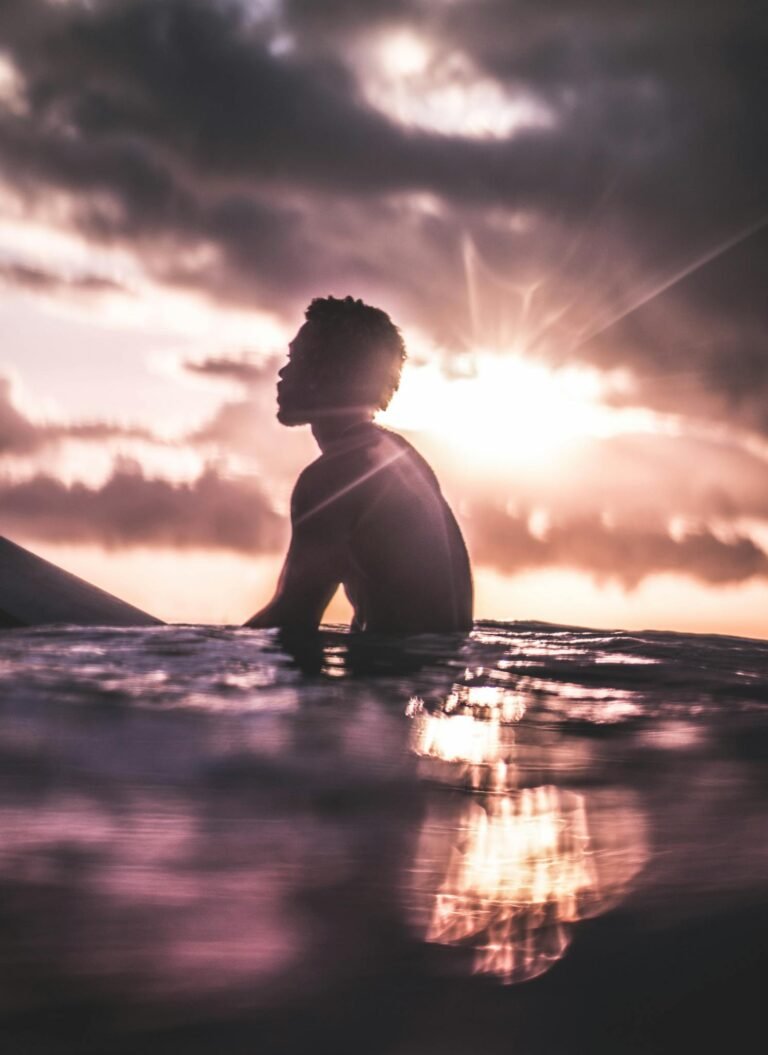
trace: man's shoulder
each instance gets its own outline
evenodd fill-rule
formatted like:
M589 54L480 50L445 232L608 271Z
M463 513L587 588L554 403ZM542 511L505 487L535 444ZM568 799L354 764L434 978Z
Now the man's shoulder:
M379 431L382 438L382 449L386 462L404 459L407 465L415 472L422 483L440 491L439 484L435 472L421 453L404 437L387 429L379 427Z
M368 430L361 430L348 436L344 436L332 444L301 472L296 485L301 491L319 489L330 486L338 487L340 481L355 478L366 467L379 457L383 437L392 436L376 426Z
M431 490L439 490L437 479L426 461L405 438L395 433L376 425L349 436L330 447L300 473L293 491L292 502L292 515L303 517L309 511L330 507L339 514L346 508L352 514L359 504L369 498L371 488L377 489L380 481L388 478L388 471L398 465L406 469L406 477L399 471L399 483L412 478L411 488L426 486Z
M342 499L354 489L354 483L359 472L355 458L332 457L327 453L323 453L301 471L294 486L291 501L291 516L302 518L321 511L338 516L345 505Z
M331 476L322 454L300 472L295 483L292 496L292 504L306 505L324 494L331 482Z

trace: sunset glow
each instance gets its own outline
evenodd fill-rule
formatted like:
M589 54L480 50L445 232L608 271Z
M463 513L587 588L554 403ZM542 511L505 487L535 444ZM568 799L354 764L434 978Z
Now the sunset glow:
M34 550L66 552L72 570L120 593L124 588L167 617L239 621L266 600L268 576L246 597L249 567L280 568L291 487L317 449L307 430L280 428L275 419L275 376L312 296L353 294L390 312L410 353L398 392L380 422L404 434L431 463L462 527L473 561L478 616L768 634L768 539L764 263L767 240L763 173L743 137L763 120L747 60L696 65L697 89L654 50L656 14L643 12L648 44L630 75L591 21L456 2L350 16L280 3L60 3L34 0L3 23L0 63L0 319L0 533ZM172 583L192 552L242 569L226 598L212 576L201 575L199 598L175 602ZM350 607L339 593L327 617L345 619ZM724 9L707 27L714 43L729 17ZM616 17L617 56L632 35ZM723 107L702 107L708 82Z
M768 8L749 0L708 4L585 0L0 0L0 1055L324 1055L675 1055L750 1052L765 1031L768 841Z
M379 418L385 425L435 435L453 457L471 464L473 470L494 473L513 466L544 469L582 439L647 429L651 416L638 410L623 411L604 405L600 396L610 387L598 371L576 367L557 370L518 355L501 351L479 352L471 358L467 376L448 376L438 364L406 370L400 389L389 409Z

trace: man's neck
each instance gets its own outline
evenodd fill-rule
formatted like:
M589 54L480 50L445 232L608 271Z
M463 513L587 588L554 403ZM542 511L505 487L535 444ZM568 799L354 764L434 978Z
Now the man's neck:
M310 424L313 435L321 450L325 452L331 445L339 440L345 433L362 424L372 424L373 414L369 411L351 411L331 414L317 419Z

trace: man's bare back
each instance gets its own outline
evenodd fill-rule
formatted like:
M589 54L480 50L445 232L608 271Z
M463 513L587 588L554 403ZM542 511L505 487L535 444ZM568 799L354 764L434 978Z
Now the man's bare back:
M472 582L469 560L461 532L430 467L405 439L372 423L377 398L376 389L365 390L355 364L348 386L336 373L331 384L324 385L324 370L317 367L334 327L313 327L315 300L308 313L308 320L292 343L289 363L281 371L278 389L279 419L286 424L310 424L323 453L301 473L294 490L291 505L292 539L274 599L245 625L255 627L316 628L338 585L342 583L354 610L353 630L392 633L448 632L470 629L472 621ZM334 310L382 315L402 346L398 333L385 314L357 302L328 300L332 323ZM389 389L395 387L402 356Z

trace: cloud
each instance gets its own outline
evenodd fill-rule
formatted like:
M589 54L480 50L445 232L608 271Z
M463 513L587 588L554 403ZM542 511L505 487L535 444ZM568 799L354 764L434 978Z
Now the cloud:
M277 358L271 358L264 362L254 362L244 358L238 359L223 355L213 357L200 361L189 361L184 364L184 368L192 374L211 378L236 381L247 387L258 386L266 382L274 387L275 377L278 367Z
M720 5L615 1L400 0L371 2L290 0L254 5L241 0L103 0L89 4L7 0L0 9L0 33L15 73L13 107L0 107L0 178L28 212L44 219L57 202L56 222L70 224L86 239L132 251L155 279L299 321L312 295L351 292L383 305L409 333L420 331L450 353L486 346L557 364L581 361L625 373L628 382L613 402L674 415L676 434L617 437L580 446L550 475L517 474L502 462L489 486L458 465L443 466L447 480L475 511L471 526L477 558L507 569L549 563L579 567L632 584L648 573L679 568L711 584L764 574L764 554L749 538L715 532L714 522L768 517L768 472L762 458L738 448L740 429L768 436L768 226L759 226L768 209L767 25L749 0ZM386 34L405 30L428 44L423 79L455 58L512 100L542 104L552 120L490 140L406 126L371 102L366 62ZM274 420L274 360L215 355L186 367L197 376L236 382L242 390L183 441L206 452L226 452L257 466L275 497L314 451L306 432L280 430ZM131 433L103 421L65 426L31 421L14 405L7 385L0 381L0 452L32 453L68 437L94 439ZM42 475L24 485L55 503L63 530L76 533L76 511L103 510L99 537L107 538L117 504L113 489L71 491ZM65 278L41 267L5 263L0 279L64 296L110 289L96 276ZM169 504L166 522L201 493L119 470L116 476L138 502L150 491ZM548 511L550 532L531 535L526 516L536 507ZM694 525L686 536L672 538L667 524L677 515ZM242 547L234 528L226 528L223 544ZM407 94L412 87L403 73L392 89ZM242 488L214 475L222 494ZM503 495L520 513L499 512ZM188 530L213 537L209 523Z
M11 382L7 379L0 376L0 454L9 453L27 453L39 447L43 441L41 437L40 429L24 416L14 405L11 398Z
M228 476L212 466L186 484L149 476L136 460L120 458L109 478L100 487L78 482L67 484L44 470L23 481L0 477L0 533L22 538L96 543L106 547L150 546L211 547L246 553L276 552L284 548L287 538L287 518L277 513L260 477L249 475ZM302 462L308 460L278 434L279 426L261 428L261 414L274 418L274 360L262 365L221 357L186 365L198 375L241 381L246 387L242 399L225 402L205 427L178 441L179 448L209 448L215 454L243 453L249 465L264 463L273 494L288 488ZM41 455L45 449L70 440L97 443L107 439L137 439L169 446L148 431L102 421L61 423L32 421L14 405L10 380L0 377L0 455ZM312 442L305 436L293 436L302 452Z
M733 524L741 517L768 521L768 460L727 441L701 436L659 435L638 433L602 438L576 443L553 463L539 470L524 463L505 465L503 454L496 450L488 467L463 459L460 448L448 455L434 440L430 443L415 435L410 438L434 466L445 489L456 505L466 503L469 509L506 508L522 515L541 508L555 521L602 519L664 532L675 517L688 523Z
M113 423L106 421L76 422L64 424L54 422L36 421L28 417L14 405L12 385L9 379L0 376L0 455L25 455L37 452L45 447L70 439L96 442L111 438L121 438L140 439L158 443L163 442L146 429Z
M210 419L185 437L185 442L197 447L208 448L223 456L239 455L259 467L260 472L281 504L287 504L287 496L300 469L317 456L317 448L308 429L301 428L287 429L276 421L276 393L277 371L284 362L284 356L272 356L258 362L229 356L217 356L203 361L185 363L186 369L200 376L218 380L234 381L242 385L242 395L224 401Z
M110 292L125 292L125 287L111 279L97 274L63 275L42 268L19 262L0 262L0 281L35 292L54 293L77 293L96 294Z
M600 0L550 4L487 2L355 4L340 0L320 6L297 0L269 6L194 0L107 0L91 5L9 0L0 16L0 28L23 83L25 106L0 115L3 177L32 206L50 188L71 195L72 221L90 238L133 246L152 275L205 293L294 316L317 291L353 292L377 299L445 342L457 345L515 330L519 318L511 288L536 280L547 312L564 312L530 353L628 367L636 378L635 399L767 432L765 345L768 334L764 292L768 234L756 235L592 341L584 338L765 213L768 170L765 48L768 31L747 0L702 11L699 4L606 5ZM490 142L408 129L367 102L357 57L376 35L405 27L423 37L438 56L462 55L513 97L540 100L553 115L552 123ZM473 319L460 246L466 235L502 282L480 320Z
M62 542L95 543L110 548L141 546L210 547L251 554L281 552L287 540L287 521L275 512L260 482L253 478L229 479L211 467L190 484L147 478L136 464L123 461L102 486L68 485L44 473L22 482L0 481L0 531L12 536ZM768 556L749 538L734 532L726 539L700 525L675 538L661 527L636 527L626 522L608 528L598 517L563 519L534 532L528 513L509 514L489 504L474 506L466 528L474 562L510 574L548 565L583 570L601 581L617 581L630 590L649 575L665 572L688 575L711 585L740 582L756 576L768 577Z
M343 55L303 51L287 56L273 54L268 36L236 14L236 6L192 0L133 0L100 4L89 14L77 8L68 20L52 19L43 5L41 23L49 22L49 32L17 37L16 59L25 74L30 111L29 126L5 122L3 132L11 155L37 166L39 173L82 184L108 177L128 200L130 196L147 211L164 202L175 175L179 222L189 220L190 198L181 192L184 175L189 186L221 187L223 178L244 180L251 191L260 186L272 195L280 186L355 193L428 187L474 201L513 200L523 195L540 202L550 197L554 162L562 158L559 141L533 135L500 145L478 145L458 137L411 134L367 104ZM588 190L574 179L571 184L572 196ZM217 221L225 227L231 215L225 212Z
M136 464L123 461L100 488L77 483L68 486L52 476L41 474L22 482L0 481L0 532L12 536L60 542L96 543L109 548L140 546L204 547L228 549L244 553L278 552L285 544L284 522L273 511L257 479L228 479L210 467L193 482L175 484L166 480L147 478Z
M568 163L568 147L552 137L529 134L502 144L480 144L435 134L412 134L368 106L343 55L304 53L281 57L270 53L268 38L234 14L235 7L191 0L136 0L61 11L33 2L23 31L11 22L8 37L17 65L24 73L29 112L0 119L4 177L33 201L37 188L54 187L72 194L73 220L89 237L133 243L154 273L170 281L195 285L218 297L233 296L286 311L317 292L319 282L353 290L361 284L396 293L407 253L378 252L377 240L392 224L392 208L381 196L431 190L458 203L536 202L562 207L559 174L553 189L550 178ZM191 266L178 249L203 245L219 251L207 267ZM583 202L591 199L591 183L574 172L568 195ZM428 255L430 234L416 261Z
M289 491L301 467L316 457L318 451L307 429L286 429L277 423L275 396L276 373L283 357L272 357L259 361L222 355L204 360L187 362L183 368L199 377L209 378L214 382L224 380L242 385L242 394L223 401L209 419L190 432L173 440L158 436L150 429L102 420L62 422L32 419L14 403L12 381L0 375L0 456L44 458L47 452L68 441L98 444L106 440L136 440L168 450L199 451L203 457L225 462L235 461L244 470L257 472L269 485L270 492L278 505L286 505ZM81 517L90 517L88 489L70 493L68 498L70 514L74 517L78 501L83 502ZM139 459L146 458L146 451L135 454Z
M742 518L768 523L768 465L764 459L728 443L694 437L631 435L593 440L570 451L564 465L545 473L500 468L495 474L478 473L456 457L449 462L419 436L411 437L436 466L447 492L468 513L464 524L474 561L508 573L544 566L574 567L632 589L648 575L667 571L687 574L712 585L766 575L766 555L739 525ZM24 537L96 542L106 546L152 545L209 546L243 552L278 551L287 540L287 518L280 512L299 469L318 454L307 429L286 430L275 421L274 384L279 357L260 360L222 355L184 365L197 376L238 383L243 395L224 401L209 421L178 441L181 448L195 448L213 457L240 457L243 464L258 468L259 477L228 477L213 468L186 485L151 477L135 463L121 462L103 486L68 485L43 472L23 482L0 481L0 530ZM34 423L14 407L8 381L0 381L0 452L26 454L68 439L95 440L131 435L131 431L105 422L58 424Z
M487 508L477 511L471 523L469 537L474 558L479 564L488 565L509 574L543 566L571 568L587 572L601 582L616 581L631 590L648 576L661 573L685 574L710 585L721 585L742 582L755 576L768 577L768 555L750 538L734 534L732 538L722 539L705 528L695 529L679 538L673 538L666 531L638 528L626 523L610 528L596 518L567 521L550 525L542 537L532 534L527 517L509 515L498 509Z
M737 528L739 516L768 520L768 466L762 459L727 444L669 437L630 436L596 441L571 455L570 463L555 477L524 474L485 481L455 464L442 475L449 491L461 496L469 514L465 526L474 562L509 574L539 567L577 568L602 581L617 581L630 590L649 575L665 572L686 574L712 586L768 576L768 558L757 544ZM94 543L114 548L141 545L206 546L246 553L277 552L286 544L288 521L273 508L274 496L286 495L299 467L316 454L306 430L285 430L274 421L274 373L278 362L219 356L185 365L199 376L238 382L244 395L224 402L213 417L181 443L228 454L239 452L262 469L261 478L229 478L212 468L185 485L150 477L134 463L121 462L103 486L68 485L44 472L22 482L0 481L0 531L23 538ZM0 451L25 453L66 438L98 439L121 433L107 423L37 426L15 409L5 380L0 387ZM684 526L671 534L669 524L677 518ZM511 513L499 507L506 491Z

